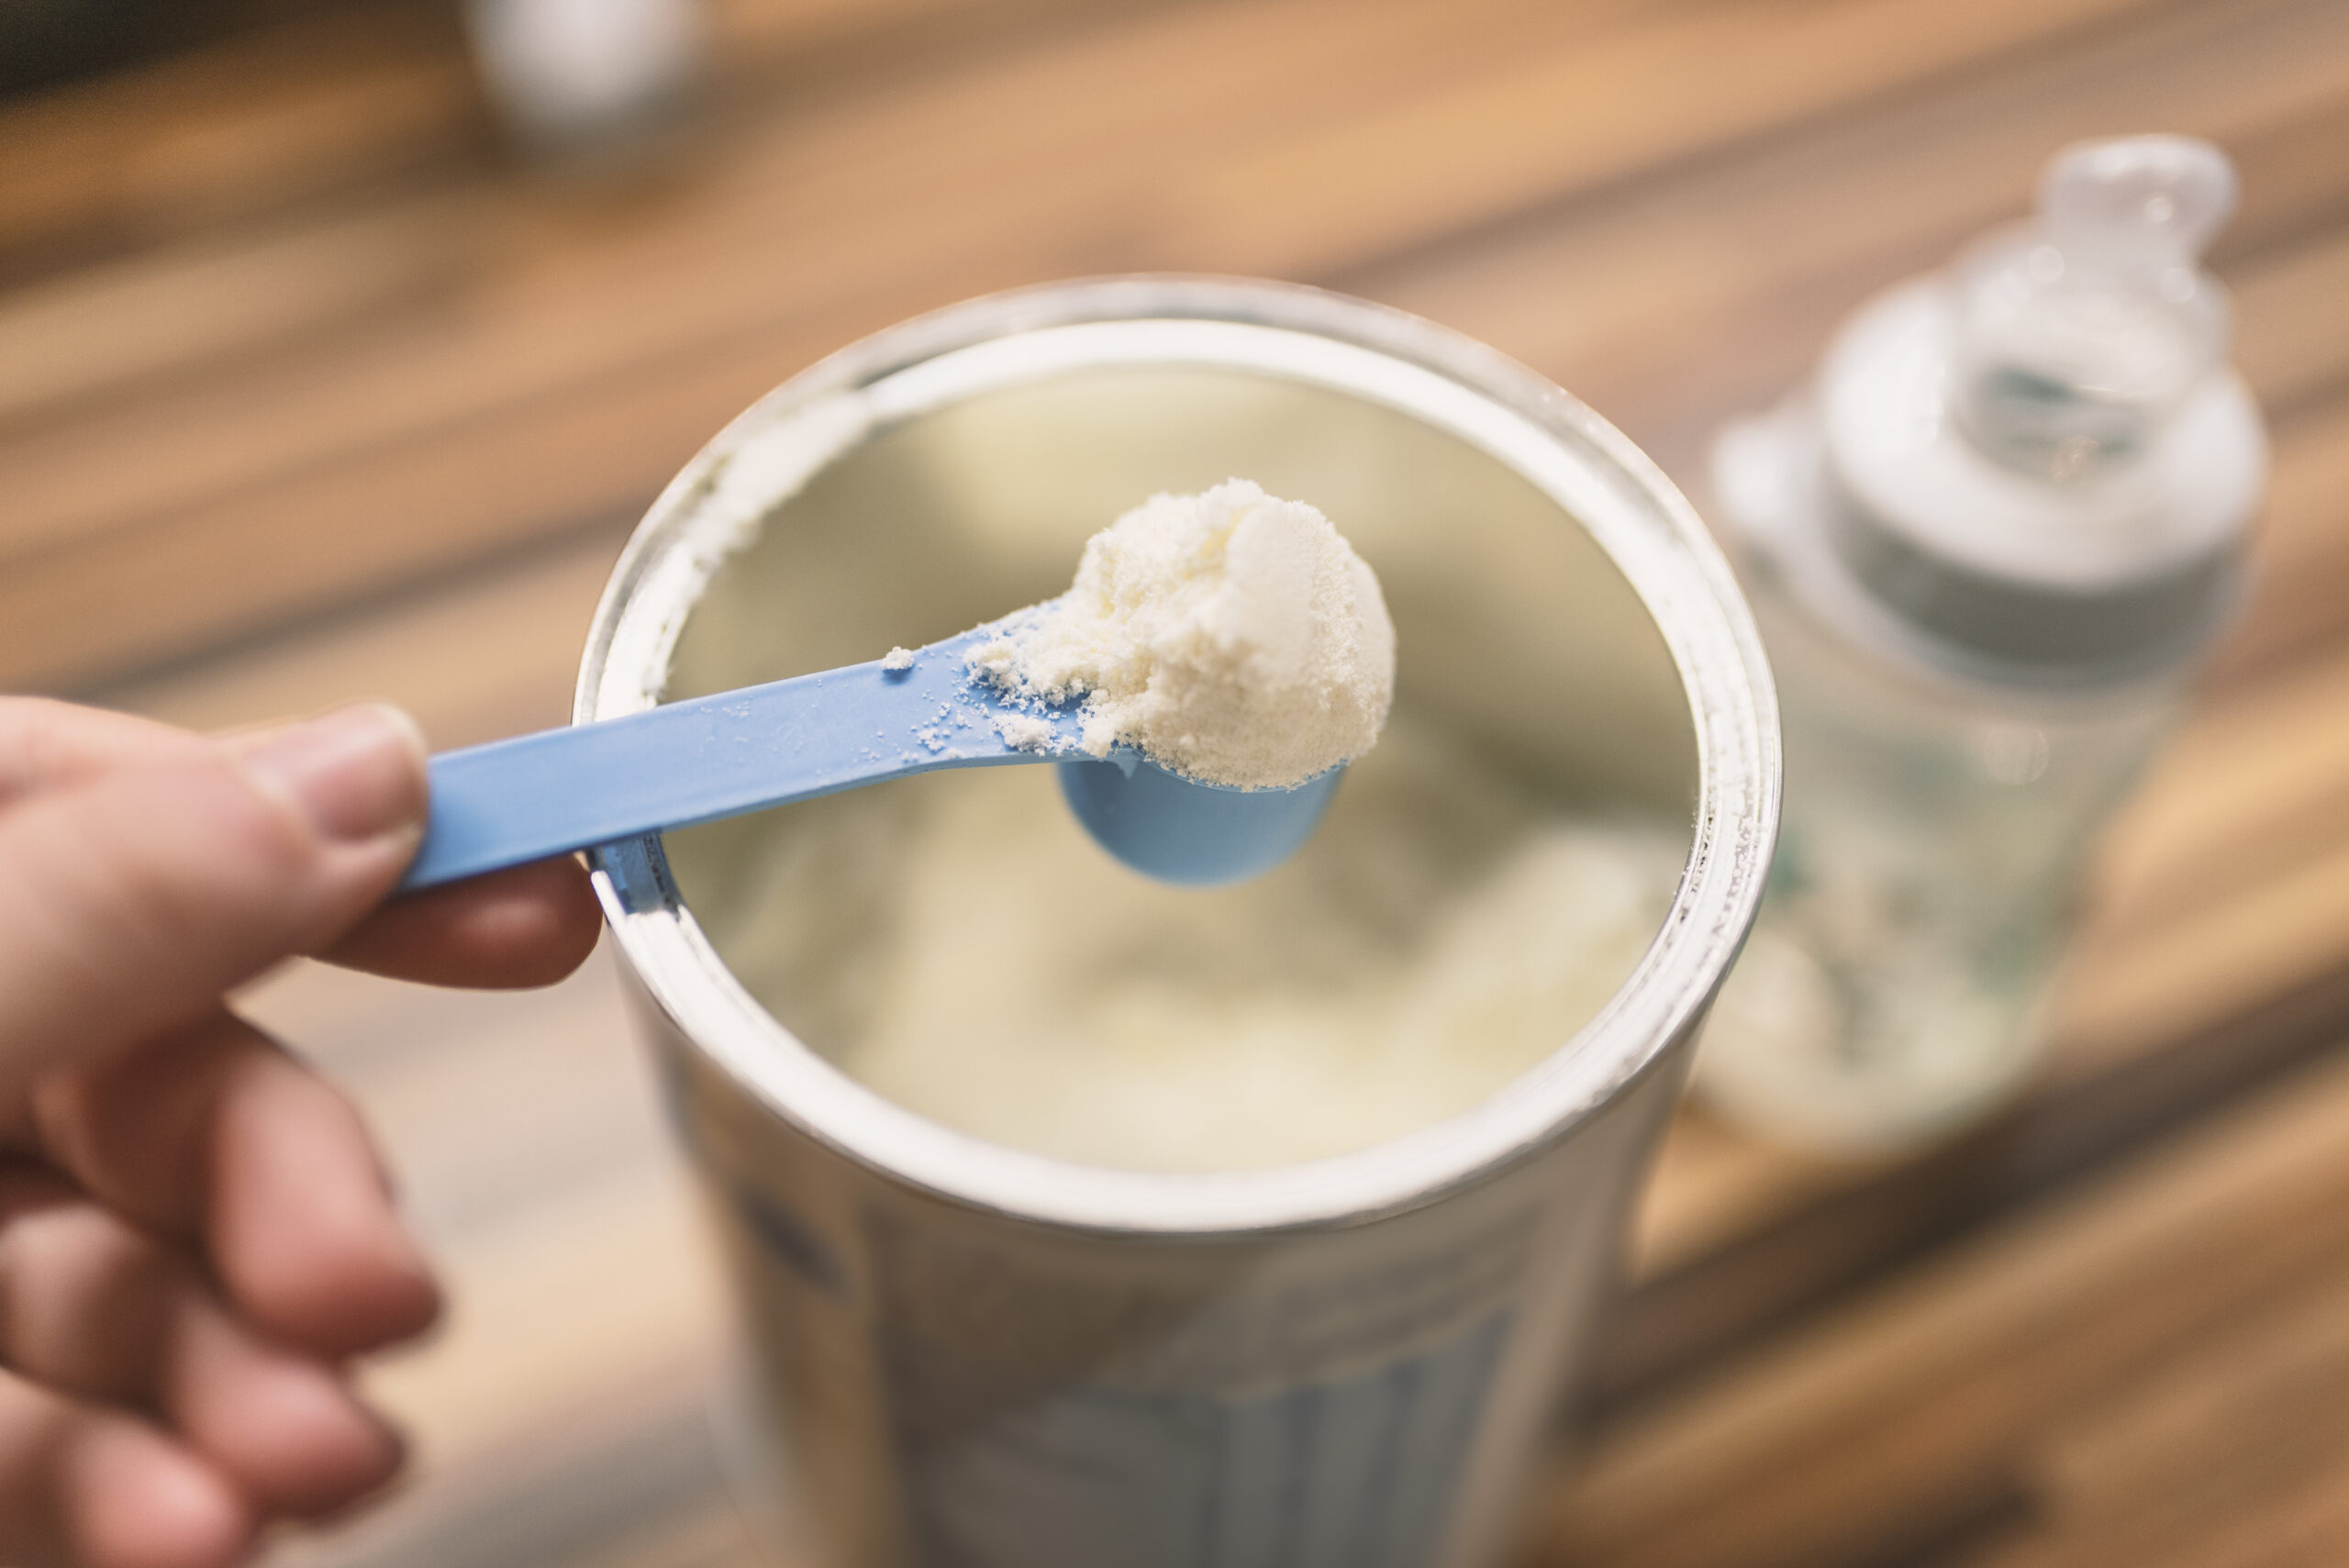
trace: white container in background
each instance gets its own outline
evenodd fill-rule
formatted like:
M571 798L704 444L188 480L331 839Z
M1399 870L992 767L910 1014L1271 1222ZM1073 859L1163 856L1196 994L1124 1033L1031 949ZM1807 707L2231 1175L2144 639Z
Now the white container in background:
M673 128L699 88L707 48L701 0L468 0L467 25L485 93L505 122L525 146L547 154L617 151Z

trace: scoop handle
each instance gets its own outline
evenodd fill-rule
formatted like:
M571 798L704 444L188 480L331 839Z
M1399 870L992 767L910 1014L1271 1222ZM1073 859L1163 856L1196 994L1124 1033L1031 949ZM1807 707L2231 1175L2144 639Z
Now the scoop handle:
M442 753L429 760L429 810L425 838L399 888L413 891L557 854L810 798L893 777L944 769L1051 761L1047 753L1011 746L991 721L1008 713L986 685L969 680L964 655L998 629L991 624L919 650L905 669L877 661L658 706L638 714ZM1073 742L1074 714L1040 716Z

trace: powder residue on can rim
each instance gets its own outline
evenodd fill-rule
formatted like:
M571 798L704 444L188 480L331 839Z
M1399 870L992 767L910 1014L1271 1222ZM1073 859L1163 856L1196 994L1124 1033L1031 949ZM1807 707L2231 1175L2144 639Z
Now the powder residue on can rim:
M1083 696L1082 749L1099 757L1122 741L1185 777L1237 787L1291 787L1363 754L1376 741L1393 702L1395 632L1374 574L1326 517L1310 505L1272 497L1252 482L1233 478L1197 495L1155 495L1088 540L1070 592L1008 622L1005 632L969 655L972 672L1016 696L1056 704Z

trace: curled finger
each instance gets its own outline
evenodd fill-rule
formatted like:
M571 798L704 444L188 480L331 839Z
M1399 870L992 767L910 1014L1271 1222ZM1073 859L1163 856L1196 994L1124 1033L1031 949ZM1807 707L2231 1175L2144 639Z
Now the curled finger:
M34 1118L43 1152L93 1196L151 1229L188 1240L235 1310L276 1337L328 1355L354 1354L416 1334L434 1320L440 1300L429 1270L397 1216L373 1144L357 1110L338 1090L239 1019L224 1013L106 1062L47 1081L34 1094Z
M388 1480L401 1460L400 1441L354 1396L336 1365L278 1342L229 1312L186 1255L90 1200L52 1173L20 1164L0 1168L0 1364L58 1393L135 1407L157 1416L179 1440L227 1473L249 1497L271 1513L305 1517L340 1507Z
M228 1568L247 1557L261 1522L255 1509L224 1473L145 1420L128 1413L71 1398L0 1370L0 1558L25 1568Z

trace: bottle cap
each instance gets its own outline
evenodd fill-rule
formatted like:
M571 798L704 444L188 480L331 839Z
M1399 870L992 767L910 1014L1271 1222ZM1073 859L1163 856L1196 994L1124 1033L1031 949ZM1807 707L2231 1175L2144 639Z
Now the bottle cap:
M2036 220L1978 243L1946 273L1905 284L1863 308L1843 329L1823 362L1817 397L1824 459L1818 525L1839 569L1927 643L2003 678L2066 684L2144 675L2185 661L2208 642L2240 596L2243 535L2265 483L2265 441L2248 393L2223 363L2228 328L2222 294L2196 259L2232 208L2236 183L2223 154L2207 143L2169 136L2082 143L2058 154L2042 183Z

